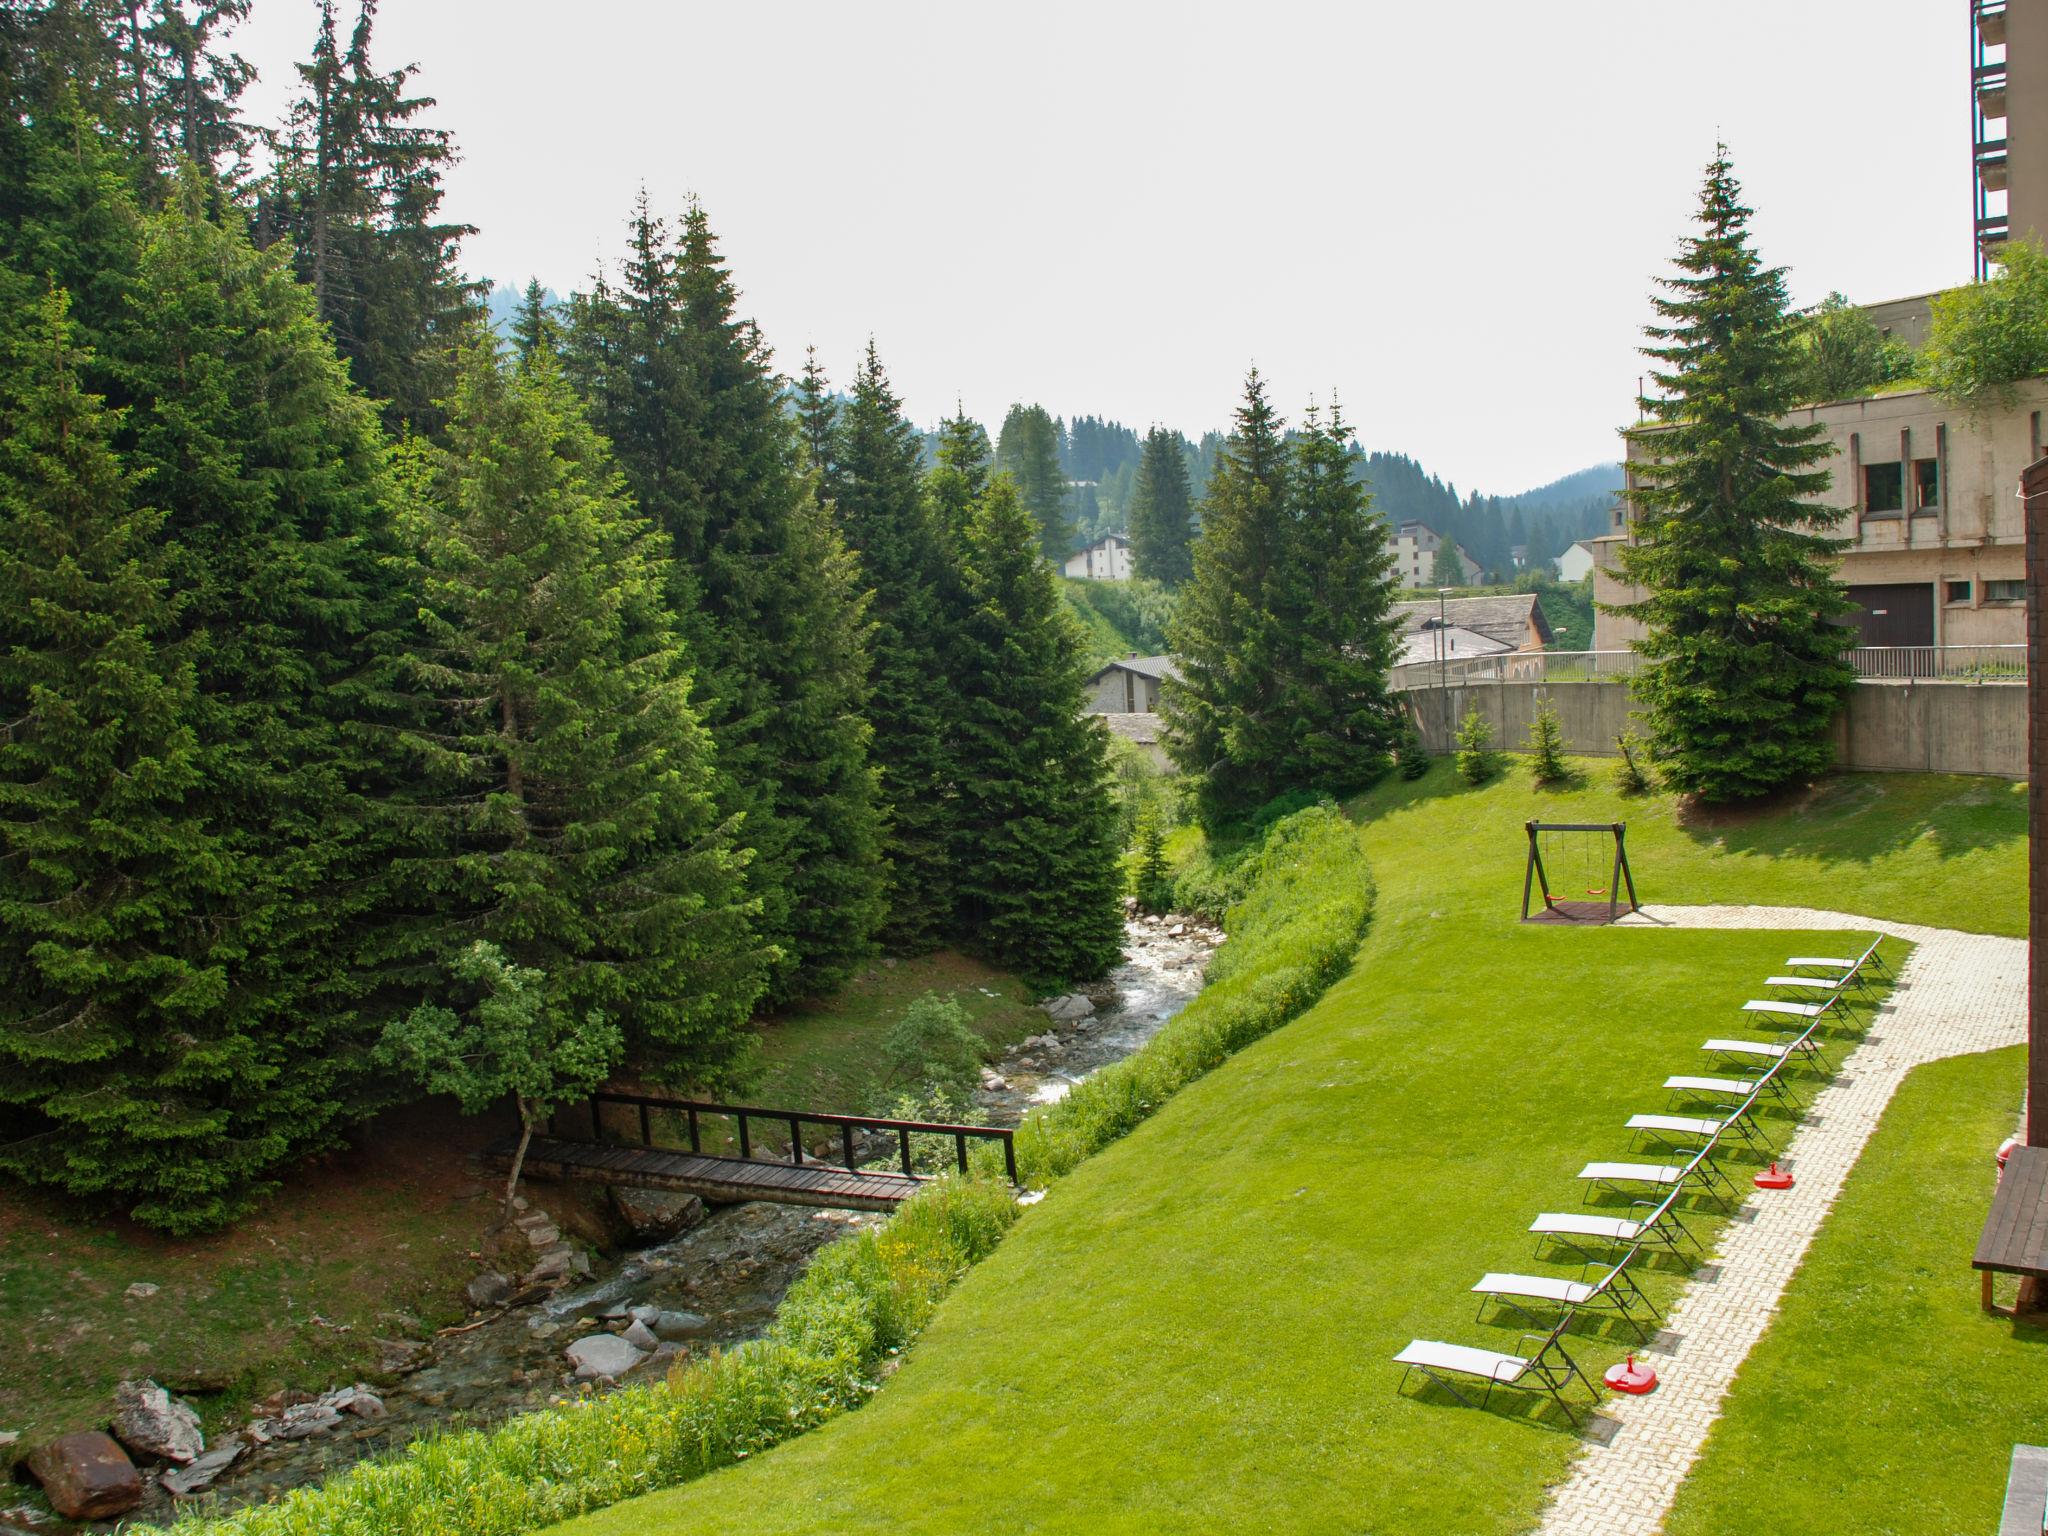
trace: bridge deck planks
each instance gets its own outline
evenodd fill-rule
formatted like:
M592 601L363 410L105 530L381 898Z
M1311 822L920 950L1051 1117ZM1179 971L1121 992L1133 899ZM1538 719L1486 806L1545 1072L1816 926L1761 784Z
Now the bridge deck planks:
M564 1177L694 1193L707 1200L725 1203L756 1200L849 1209L889 1210L921 1188L924 1181L893 1172L855 1172L829 1165L715 1157L675 1150L583 1142L536 1136L528 1146L525 1168ZM509 1138L486 1148L486 1156L507 1165L515 1145Z

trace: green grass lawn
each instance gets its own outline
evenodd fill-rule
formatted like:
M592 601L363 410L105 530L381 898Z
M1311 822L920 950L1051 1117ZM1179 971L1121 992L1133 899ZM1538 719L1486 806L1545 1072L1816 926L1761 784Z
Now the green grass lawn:
M2048 1330L1982 1312L1969 1261L1991 1196L1993 1151L2013 1129L2024 1086L2025 1051L2016 1048L1922 1065L1903 1084L1810 1253L1769 1332L1749 1358L1666 1526L1670 1536L1813 1536L1902 1536L1993 1531L1997 1526L2011 1445L2048 1442Z
M1381 895L1357 969L1302 1018L1233 1058L1065 1180L963 1281L887 1388L866 1408L747 1464L564 1527L580 1536L628 1532L1069 1531L1510 1532L1528 1529L1577 1440L1545 1416L1467 1411L1436 1394L1398 1396L1390 1356L1414 1335L1511 1348L1519 1329L1474 1322L1469 1287L1485 1269L1532 1266L1525 1226L1537 1211L1575 1206L1579 1163L1625 1150L1627 1114L1662 1106L1661 1077L1697 1067L1699 1040L1729 1029L1757 980L1814 938L1774 933L1530 928L1516 923L1527 820L1629 820L1638 881L1649 901L1811 904L2009 932L2022 923L2023 795L1979 780L1843 779L1795 806L1689 827L1659 798L1624 801L1600 788L1539 795L1521 772L1475 792L1438 769L1360 802ZM1591 1336L1575 1346L1589 1372L1619 1357L1622 1336ZM1668 1300L1679 1277L1662 1273L1650 1282Z

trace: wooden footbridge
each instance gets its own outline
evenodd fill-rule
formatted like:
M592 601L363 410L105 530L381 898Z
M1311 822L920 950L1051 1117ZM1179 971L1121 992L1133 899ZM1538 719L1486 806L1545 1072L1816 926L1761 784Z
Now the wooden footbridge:
M554 1116L528 1146L525 1170L621 1186L691 1193L716 1204L759 1200L843 1209L890 1210L936 1176L916 1170L913 1138L944 1138L952 1143L952 1162L965 1173L970 1139L999 1142L1008 1179L1017 1182L1013 1130L1007 1129L730 1105L610 1090L594 1095L587 1106L588 1136L564 1135L566 1114ZM881 1133L892 1141L895 1167L861 1163L859 1142L864 1133ZM509 1137L486 1148L486 1156L507 1167L517 1143ZM813 1128L812 1142L831 1141L834 1156L822 1157L805 1144L806 1127ZM764 1127L771 1142L787 1137L787 1147L756 1157ZM712 1130L714 1150L705 1151L707 1130Z

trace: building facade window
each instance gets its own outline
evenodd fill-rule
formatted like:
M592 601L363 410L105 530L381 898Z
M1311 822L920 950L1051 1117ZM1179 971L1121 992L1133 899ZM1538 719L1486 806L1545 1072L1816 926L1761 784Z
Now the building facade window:
M2025 598L2025 581L2021 579L2004 580L1985 580L1984 585L1984 601L1989 602L2023 602Z
M1971 601L1972 591L1972 581L1965 580L1948 580L1945 585L1946 601L1951 604L1967 604Z
M1913 510L1917 512L1932 511L1940 506L1940 481L1938 460L1934 458L1923 458L1913 461Z
M1904 488L1903 467L1899 462L1868 464L1863 466L1864 509L1866 513L1901 512L1904 506Z

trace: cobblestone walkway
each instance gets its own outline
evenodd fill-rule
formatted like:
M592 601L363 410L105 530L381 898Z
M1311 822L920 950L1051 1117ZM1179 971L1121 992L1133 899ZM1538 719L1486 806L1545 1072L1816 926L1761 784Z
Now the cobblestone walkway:
M1647 1536L1659 1530L1743 1360L1765 1330L1787 1286L1904 1074L1923 1062L2018 1044L2025 1039L2026 943L1803 907L1646 907L1630 924L1705 928L1842 929L1884 932L1915 944L1891 997L1830 1084L1818 1094L1780 1162L1797 1169L1795 1189L1749 1200L1751 1219L1729 1222L1710 1261L1719 1269L1689 1285L1664 1325L1678 1339L1672 1353L1649 1352L1661 1383L1648 1397L1610 1397L1601 1414L1619 1427L1602 1442L1589 1441L1537 1527L1541 1536Z

